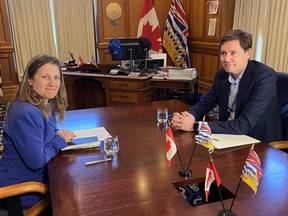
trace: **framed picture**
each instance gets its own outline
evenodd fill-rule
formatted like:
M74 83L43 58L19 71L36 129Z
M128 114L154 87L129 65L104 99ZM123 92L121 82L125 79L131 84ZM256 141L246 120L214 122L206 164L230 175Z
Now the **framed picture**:
M210 1L209 5L210 3L209 10L209 14L217 14L218 11L219 1Z

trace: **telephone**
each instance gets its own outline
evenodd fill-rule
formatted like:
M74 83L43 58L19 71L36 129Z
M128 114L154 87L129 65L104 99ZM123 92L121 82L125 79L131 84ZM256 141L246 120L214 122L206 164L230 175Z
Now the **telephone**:
M111 75L127 75L127 77L130 73L130 71L127 71L115 68L116 69L111 69L109 73Z

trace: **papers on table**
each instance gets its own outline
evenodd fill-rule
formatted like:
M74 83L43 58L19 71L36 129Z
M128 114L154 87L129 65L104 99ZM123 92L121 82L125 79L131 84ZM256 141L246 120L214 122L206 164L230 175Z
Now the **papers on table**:
M224 134L212 134L213 144L216 149L222 149L226 148L233 147L241 146L261 142L258 140L253 138L246 135L242 135Z
M100 143L106 138L111 136L104 127L100 127L98 128L93 128L89 129L79 130L74 131L76 135L76 136L72 141L71 145L69 145L61 150L63 151L68 150L83 149L90 148L99 147Z

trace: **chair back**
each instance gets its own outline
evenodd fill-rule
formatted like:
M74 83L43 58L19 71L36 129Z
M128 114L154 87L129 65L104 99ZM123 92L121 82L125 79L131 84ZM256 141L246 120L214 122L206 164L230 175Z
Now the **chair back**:
M283 137L283 140L288 140L288 90L287 92L288 86L288 72L277 72L277 89L278 99L280 111L281 124Z
M6 186L4 187L0 187L0 199L2 206L0 204L0 215L4 215L3 208L1 213L1 207L4 207L4 210L8 210L9 214L9 216L19 216L23 215L22 205L21 201L20 196L32 194L38 194L42 196L43 198L34 205L28 209L24 211L24 216L29 216L42 215L42 213L46 210L51 210L49 209L50 201L50 197L49 190L48 186L42 183L38 182L22 182L24 183L20 183L13 185ZM51 214L46 213L49 215L53 215Z

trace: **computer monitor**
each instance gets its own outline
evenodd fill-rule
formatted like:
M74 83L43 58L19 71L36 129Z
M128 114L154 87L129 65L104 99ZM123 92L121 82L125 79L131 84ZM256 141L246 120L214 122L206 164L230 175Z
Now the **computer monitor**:
M112 39L109 43L109 50L111 54L112 58L112 60L137 60L144 59L148 58L148 52L151 48L151 42L146 38L134 38L120 39L114 38L116 39Z
M146 59L144 60L140 60L140 61L137 67L140 70L152 71L156 71L158 70L162 67L164 66L164 59Z

